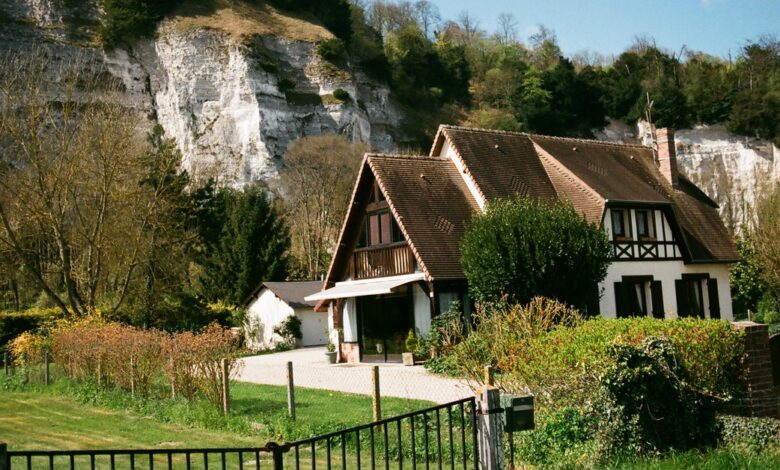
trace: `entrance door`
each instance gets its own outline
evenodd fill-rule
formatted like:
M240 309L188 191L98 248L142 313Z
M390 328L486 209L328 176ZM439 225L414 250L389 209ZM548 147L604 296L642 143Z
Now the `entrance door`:
M414 328L413 307L410 288L404 286L400 292L388 295L359 297L358 315L360 338L361 362L400 362L405 348L405 339L409 330Z

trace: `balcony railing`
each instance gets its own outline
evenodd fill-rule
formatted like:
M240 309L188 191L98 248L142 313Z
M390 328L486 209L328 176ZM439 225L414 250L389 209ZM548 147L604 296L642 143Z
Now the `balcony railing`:
M352 279L363 279L408 274L415 272L415 260L412 252L406 242L376 247L359 248L354 251L351 265Z

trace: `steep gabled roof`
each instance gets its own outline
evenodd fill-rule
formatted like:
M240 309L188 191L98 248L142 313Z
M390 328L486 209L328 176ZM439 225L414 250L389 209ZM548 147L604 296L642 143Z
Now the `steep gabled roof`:
M368 157L368 161L401 229L407 238L425 272L433 279L460 279L464 277L460 262L460 243L472 213L479 208L453 163L448 159L433 157L412 157L373 155Z
M399 227L410 247L421 270L428 279L460 279L464 278L460 263L460 242L470 216L478 207L453 163L447 159L434 157L367 154L363 161L340 236L339 244L332 260L324 288L342 280L348 266L349 256L355 245L374 180L378 184Z
M681 177L679 185L675 188L663 177L655 163L652 150L644 146L613 143L582 139L568 138L452 126L441 126L432 147L431 155L439 155L448 140L457 156L462 161L482 196L489 200L519 193L546 198L555 196L569 200L590 222L600 222L605 207L610 203L638 203L670 207L680 233L679 237L689 261L704 262L735 261L739 255L717 211L717 205L689 181Z

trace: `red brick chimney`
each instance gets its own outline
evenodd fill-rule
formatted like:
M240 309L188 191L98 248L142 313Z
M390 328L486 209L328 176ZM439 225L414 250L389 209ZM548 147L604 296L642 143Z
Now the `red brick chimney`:
M658 163L660 171L667 180L674 186L678 186L678 172L674 136L674 129L668 128L661 128L656 130L656 138L658 159Z

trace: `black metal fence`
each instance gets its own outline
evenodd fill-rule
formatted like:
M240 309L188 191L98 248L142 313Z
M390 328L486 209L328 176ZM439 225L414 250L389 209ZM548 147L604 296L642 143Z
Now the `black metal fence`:
M4 444L0 444L0 470L33 469L112 469L170 469L253 469L257 470L308 469L413 469L422 468L478 470L476 407L475 398L468 398L449 403L282 445L271 442L264 447L252 448L91 450L25 451L7 451Z

